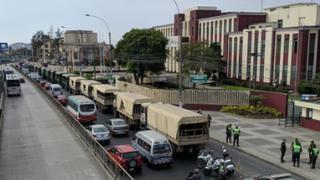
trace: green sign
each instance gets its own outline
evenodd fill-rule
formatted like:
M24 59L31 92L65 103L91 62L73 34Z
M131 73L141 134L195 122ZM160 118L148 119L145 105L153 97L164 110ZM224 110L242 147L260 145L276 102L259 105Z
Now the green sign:
M191 79L191 82L194 83L207 83L208 77L207 79L207 75L190 75Z

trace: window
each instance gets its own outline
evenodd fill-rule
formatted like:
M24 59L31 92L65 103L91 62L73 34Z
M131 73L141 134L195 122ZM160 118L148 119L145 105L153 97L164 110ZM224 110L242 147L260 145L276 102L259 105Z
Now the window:
M224 20L224 35L227 31L227 20Z
M282 28L283 26L283 20L281 18L279 21L278 19L277 25L278 23L278 28Z
M263 39L261 42L261 58L264 58L265 54L265 42Z
M87 86L83 85L83 90L86 91L86 87Z
M288 53L289 47L289 37L286 37L284 43L284 53Z
M170 153L171 151L170 145L168 144L156 144L158 145L154 145L153 149L153 153L156 154Z
M296 76L295 78L296 74L296 65L292 65L291 72L291 81L295 81L295 80Z
M210 35L212 38L213 36L213 22L211 22L211 27L210 32L211 30Z
M95 109L94 104L86 104L84 105L80 105L80 111L83 112L90 112L94 111L94 107Z
M8 81L7 82L7 87L13 87L20 86L20 81L18 80L10 80Z
M215 30L215 34L217 34L218 27L218 23L219 22L215 21L215 28L214 26Z
M139 156L138 152L130 152L122 154L122 157L125 159L132 159L137 157L138 156Z
M139 137L137 141L137 142L140 147L141 147L148 152L150 152L151 148L151 146L147 143L141 139Z
M233 31L232 30L232 19L229 19L229 32Z
M293 47L293 51L295 55L297 53L298 45L298 41L296 37L294 38Z
M312 119L313 113L313 109L307 108L306 111L306 118L308 119Z

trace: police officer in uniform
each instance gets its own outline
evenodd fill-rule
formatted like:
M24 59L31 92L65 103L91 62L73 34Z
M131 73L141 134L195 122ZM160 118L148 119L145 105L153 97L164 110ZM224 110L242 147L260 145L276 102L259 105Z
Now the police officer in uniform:
M232 125L230 124L229 123L226 127L226 143L230 143L228 142L232 143L231 137L232 135Z
M238 148L239 146L239 142L240 130L238 126L236 126L233 130L234 138L233 142L233 146L235 146L236 141L237 143Z
M300 155L302 151L302 147L297 138L296 138L295 142L294 142L292 147L293 149L293 158L294 156L293 163L294 168L297 162L297 167L299 167L300 159Z
M319 154L319 150L316 146L315 143L311 151L311 168L314 169L315 169L316 161Z

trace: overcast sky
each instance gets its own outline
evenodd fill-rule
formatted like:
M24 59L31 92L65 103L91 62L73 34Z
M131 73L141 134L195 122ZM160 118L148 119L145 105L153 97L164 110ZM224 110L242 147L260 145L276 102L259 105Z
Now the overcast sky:
M10 43L19 42L25 42L30 43L31 36L38 30L42 30L49 33L50 26L54 26L54 30L64 25L70 29L81 29L92 30L99 33L99 39L107 40L106 29L102 22L92 18L83 15L87 13L105 18L109 25L112 33L112 42L115 43L121 38L123 34L133 28L147 28L157 25L173 23L173 15L177 12L172 0L0 0L0 42L6 42ZM260 11L261 7L260 0L176 0L182 10L195 6L214 6L223 11ZM264 0L264 7L268 7L300 2L311 2L311 0ZM312 0L318 3L320 0Z

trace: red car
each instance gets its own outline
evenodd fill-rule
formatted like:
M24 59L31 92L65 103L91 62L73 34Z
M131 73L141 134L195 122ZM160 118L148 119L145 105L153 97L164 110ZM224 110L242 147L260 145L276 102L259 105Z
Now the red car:
M42 80L41 80L39 84L40 84L41 88L42 86L43 88L46 83L46 81Z
M138 151L134 149L131 145L127 144L123 144L125 145L117 145L112 147L108 149L108 151L111 155L122 167L128 171L134 172L136 171L140 172L142 167L143 160L141 156Z
M45 89L48 90L49 90L51 83L50 82L46 82L44 86Z
M64 95L59 95L55 98L64 106L67 105L68 101L67 97Z

